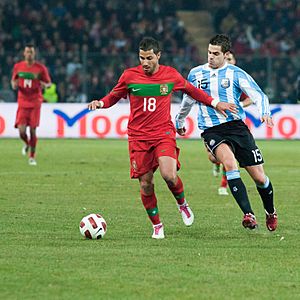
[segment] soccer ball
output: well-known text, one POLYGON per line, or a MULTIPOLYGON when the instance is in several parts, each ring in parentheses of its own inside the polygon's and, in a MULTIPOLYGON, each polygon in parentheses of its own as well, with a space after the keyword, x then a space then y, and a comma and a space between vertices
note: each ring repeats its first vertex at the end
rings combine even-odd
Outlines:
POLYGON ((102 238, 105 234, 106 233, 107 225, 105 219, 99 214, 91 214, 89 215, 84 217, 81 221, 79 227, 80 233, 85 237, 89 239, 98 239, 102 238))

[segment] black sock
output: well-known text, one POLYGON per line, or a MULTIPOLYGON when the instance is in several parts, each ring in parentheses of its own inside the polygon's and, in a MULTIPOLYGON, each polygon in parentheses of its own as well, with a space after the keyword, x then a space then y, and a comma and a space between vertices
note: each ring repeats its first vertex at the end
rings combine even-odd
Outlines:
POLYGON ((242 178, 236 178, 234 179, 230 179, 228 180, 228 184, 230 188, 231 192, 235 199, 237 203, 243 212, 244 214, 249 213, 250 213, 254 214, 251 207, 248 197, 245 185, 244 184, 241 179, 242 178))
POLYGON ((275 209, 274 210, 273 192, 273 188, 271 182, 267 178, 268 183, 267 187, 257 186, 257 189, 259 193, 263 203, 264 207, 267 212, 271 214, 274 213, 275 209))

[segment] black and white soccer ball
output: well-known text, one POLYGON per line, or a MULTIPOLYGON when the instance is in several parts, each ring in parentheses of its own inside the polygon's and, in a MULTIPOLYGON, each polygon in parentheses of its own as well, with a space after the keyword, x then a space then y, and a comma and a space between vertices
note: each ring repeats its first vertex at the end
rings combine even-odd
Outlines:
POLYGON ((84 217, 81 221, 79 226, 80 232, 83 236, 89 239, 98 239, 103 238, 107 230, 107 225, 105 219, 99 214, 88 214, 90 215, 84 217))

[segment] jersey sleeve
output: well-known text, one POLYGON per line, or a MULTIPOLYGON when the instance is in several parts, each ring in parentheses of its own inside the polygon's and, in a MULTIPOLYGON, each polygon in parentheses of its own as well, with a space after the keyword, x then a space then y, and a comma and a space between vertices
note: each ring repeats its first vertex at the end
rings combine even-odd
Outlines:
POLYGON ((257 107, 261 116, 270 115, 270 111, 269 100, 267 96, 260 88, 251 76, 244 71, 240 70, 237 73, 237 78, 241 89, 253 102, 257 107))
POLYGON ((194 103, 196 102, 193 98, 189 97, 186 93, 185 95, 184 93, 182 102, 180 108, 180 109, 178 113, 175 118, 175 121, 176 129, 180 129, 184 127, 185 127, 185 120, 187 116, 190 112, 194 103))
POLYGON ((176 79, 175 83, 174 88, 175 91, 180 90, 187 94, 188 95, 192 98, 201 103, 207 105, 211 105, 213 98, 200 89, 199 89, 192 85, 192 84, 182 77, 181 73, 180 75, 175 69, 176 79))
POLYGON ((15 64, 13 68, 12 75, 12 76, 11 80, 15 80, 18 79, 18 74, 17 65, 15 64))
POLYGON ((43 65, 42 68, 41 76, 40 80, 46 83, 50 83, 51 81, 51 79, 47 68, 45 68, 47 67, 43 65))
POLYGON ((104 104, 103 108, 107 108, 112 106, 118 102, 121 99, 126 97, 128 93, 128 90, 126 82, 126 73, 124 72, 119 79, 117 84, 108 95, 107 95, 100 100, 104 102, 104 104))

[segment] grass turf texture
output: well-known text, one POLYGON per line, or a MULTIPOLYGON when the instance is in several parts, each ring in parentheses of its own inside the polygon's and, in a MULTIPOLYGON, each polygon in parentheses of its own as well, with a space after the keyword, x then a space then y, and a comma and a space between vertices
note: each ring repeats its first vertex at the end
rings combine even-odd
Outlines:
POLYGON ((129 165, 126 140, 39 140, 37 161, 38 167, 29 166, 26 158, 21 156, 21 141, 12 139, 1 139, 0 144, 1 155, 0 160, 0 205, 1 209, 0 234, 1 251, 0 262, 0 299, 240 299, 248 297, 255 299, 299 299, 300 247, 299 231, 300 219, 299 210, 300 162, 299 155, 300 141, 258 141, 266 162, 265 169, 273 183, 276 197, 276 206, 279 213, 279 229, 273 233, 267 232, 263 208, 254 185, 243 170, 242 176, 247 186, 250 198, 260 226, 255 232, 244 229, 241 225, 242 215, 232 196, 217 196, 218 179, 212 177, 210 164, 200 141, 180 141, 182 169, 179 173, 185 186, 186 195, 195 214, 195 224, 189 228, 185 227, 176 208, 175 201, 157 171, 155 185, 161 217, 165 225, 166 240, 151 240, 152 228, 139 198, 138 181, 129 179, 129 165), (78 227, 82 217, 93 212, 102 214, 107 221, 108 231, 103 240, 86 240, 80 235, 78 227))

